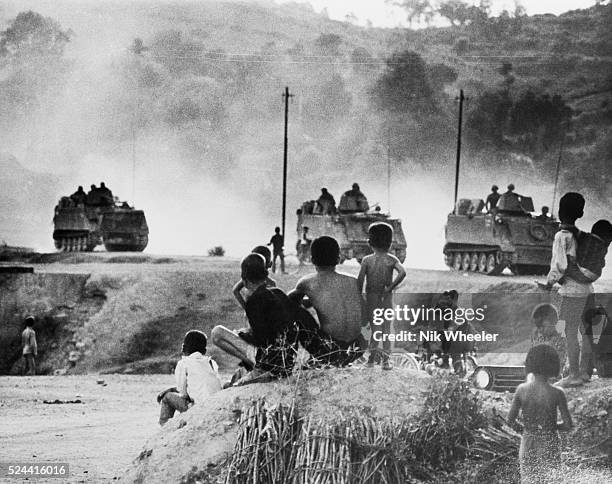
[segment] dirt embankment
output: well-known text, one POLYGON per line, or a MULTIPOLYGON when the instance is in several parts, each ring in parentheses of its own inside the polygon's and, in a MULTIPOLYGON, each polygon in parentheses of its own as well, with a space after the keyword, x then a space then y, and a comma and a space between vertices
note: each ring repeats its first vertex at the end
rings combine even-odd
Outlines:
MULTIPOLYGON (((210 476, 223 473, 226 459, 230 457, 236 443, 239 429, 238 422, 242 410, 257 399, 264 398, 268 406, 295 404, 301 416, 307 416, 321 422, 336 422, 358 416, 407 420, 415 417, 422 408, 431 378, 427 373, 401 369, 390 372, 362 367, 355 368, 306 371, 287 379, 272 383, 258 384, 224 390, 214 395, 201 407, 195 406, 189 411, 172 420, 149 440, 122 477, 122 482, 139 483, 197 482, 189 477, 199 474, 210 476)), ((215 482, 205 479, 201 482, 215 482)))
MULTIPOLYGON (((0 373, 15 373, 20 371, 19 339, 24 314, 32 312, 38 319, 36 326, 40 347, 39 368, 44 373, 66 370, 70 373, 83 373, 91 370, 146 373, 169 373, 175 365, 184 332, 194 328, 209 332, 218 323, 235 329, 246 324, 243 312, 233 298, 231 288, 239 277, 239 261, 225 258, 195 257, 163 257, 144 254, 90 253, 86 254, 50 254, 41 256, 32 266, 36 274, 2 274, 0 281, 0 344, 7 349, 0 364, 0 373)), ((395 295, 395 304, 415 307, 431 305, 433 296, 447 289, 456 289, 460 292, 459 306, 485 308, 485 319, 475 324, 477 329, 499 334, 498 342, 480 346, 480 352, 495 351, 517 345, 529 338, 530 329, 529 315, 535 304, 548 301, 557 302, 554 295, 536 289, 531 278, 504 275, 497 277, 452 272, 408 269, 408 276, 395 295)), ((312 266, 302 269, 292 266, 288 275, 273 275, 282 289, 291 290, 300 276, 312 271, 312 266)), ((212 345, 209 352, 224 367, 232 367, 235 362, 221 354, 212 345)), ((356 275, 359 265, 349 262, 338 269, 356 275)), ((411 325, 396 320, 395 331, 405 329, 411 325)), ((603 281, 598 289, 605 290, 611 281, 603 281)))

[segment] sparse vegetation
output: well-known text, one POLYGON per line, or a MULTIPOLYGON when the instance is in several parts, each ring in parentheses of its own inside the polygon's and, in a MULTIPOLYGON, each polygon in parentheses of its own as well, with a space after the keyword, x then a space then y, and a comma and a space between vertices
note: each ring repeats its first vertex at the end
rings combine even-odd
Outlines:
POLYGON ((213 257, 223 257, 225 254, 225 249, 221 246, 216 246, 208 250, 208 256, 213 257))

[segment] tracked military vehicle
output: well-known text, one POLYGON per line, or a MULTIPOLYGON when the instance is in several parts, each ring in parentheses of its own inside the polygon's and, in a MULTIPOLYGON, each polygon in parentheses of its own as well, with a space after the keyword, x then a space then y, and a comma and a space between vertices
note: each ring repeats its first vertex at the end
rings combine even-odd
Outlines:
POLYGON ((508 266, 514 274, 521 275, 531 274, 539 275, 548 273, 552 252, 552 245, 554 237, 559 228, 559 223, 551 218, 534 217, 529 213, 534 211, 532 200, 528 197, 522 197, 512 193, 507 196, 502 195, 496 208, 490 213, 483 213, 484 203, 481 199, 460 199, 456 204, 455 210, 448 216, 445 230, 446 240, 443 251, 446 264, 453 270, 479 272, 494 275, 499 274, 508 266))
POLYGON ((368 229, 371 224, 377 222, 386 222, 394 228, 394 237, 390 251, 403 263, 406 256, 406 242, 400 220, 392 218, 387 214, 382 213, 378 207, 370 211, 366 198, 354 198, 344 193, 337 210, 330 211, 322 209, 316 201, 305 201, 297 212, 297 228, 298 244, 302 236, 304 227, 308 227, 308 237, 313 240, 321 236, 330 236, 336 239, 340 247, 340 263, 353 258, 360 262, 364 257, 372 252, 368 244, 368 229))
POLYGON ((113 200, 91 203, 84 201, 76 201, 70 197, 62 197, 55 209, 53 239, 57 250, 71 252, 93 251, 96 246, 103 244, 107 251, 143 251, 148 243, 148 228, 144 212, 133 208, 126 203, 113 200))

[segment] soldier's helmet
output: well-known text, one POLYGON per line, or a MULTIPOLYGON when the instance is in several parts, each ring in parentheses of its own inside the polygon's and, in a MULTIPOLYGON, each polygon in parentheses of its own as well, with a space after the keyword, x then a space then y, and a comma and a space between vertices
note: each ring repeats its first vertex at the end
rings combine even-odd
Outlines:
POLYGON ((358 184, 357 183, 353 183, 352 188, 354 190, 359 190, 360 188, 358 184))
POLYGON ((513 191, 515 188, 514 184, 509 184, 507 188, 509 191, 513 191))
POLYGON ((494 192, 498 190, 499 189, 497 185, 493 185, 491 188, 492 191, 494 192))

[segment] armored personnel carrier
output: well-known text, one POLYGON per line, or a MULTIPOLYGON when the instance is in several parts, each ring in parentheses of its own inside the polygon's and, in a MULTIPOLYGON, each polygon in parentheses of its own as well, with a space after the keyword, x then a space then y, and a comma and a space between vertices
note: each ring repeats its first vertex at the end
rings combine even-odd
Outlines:
POLYGON ((148 228, 144 212, 129 206, 126 202, 108 201, 101 203, 78 202, 70 197, 62 197, 55 209, 53 239, 57 250, 74 252, 91 251, 98 245, 103 244, 107 251, 143 251, 148 243, 148 228))
POLYGON ((403 263, 406 256, 406 243, 400 220, 392 218, 387 214, 381 213, 379 207, 371 211, 364 198, 352 200, 344 195, 339 204, 339 210, 325 213, 316 201, 307 201, 303 203, 301 208, 297 210, 297 230, 298 242, 302 235, 304 227, 308 227, 308 236, 312 239, 322 236, 330 236, 336 239, 340 247, 340 263, 353 258, 360 262, 364 257, 372 252, 368 244, 368 229, 371 223, 384 222, 392 226, 394 230, 394 238, 390 251, 403 263))
POLYGON ((554 237, 559 228, 559 223, 551 218, 534 217, 529 213, 534 211, 531 198, 515 195, 505 200, 503 194, 497 208, 490 213, 483 213, 484 203, 481 199, 461 199, 457 202, 454 212, 448 215, 445 231, 446 241, 443 250, 446 263, 452 270, 478 272, 494 275, 501 273, 508 266, 515 275, 539 275, 548 273, 552 252, 552 245, 554 237))

